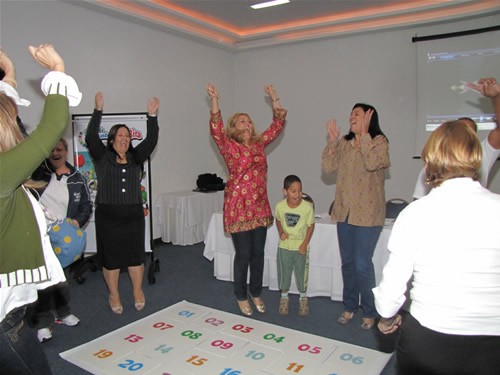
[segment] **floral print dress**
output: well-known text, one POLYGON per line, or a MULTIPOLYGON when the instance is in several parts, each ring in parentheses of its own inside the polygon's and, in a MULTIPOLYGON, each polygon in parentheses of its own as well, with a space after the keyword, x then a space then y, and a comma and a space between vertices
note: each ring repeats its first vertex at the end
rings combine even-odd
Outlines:
POLYGON ((267 160, 264 148, 273 141, 281 132, 284 128, 287 110, 283 109, 275 109, 272 124, 263 132, 259 140, 248 146, 240 143, 226 135, 220 111, 210 116, 210 133, 213 138, 225 161, 229 174, 224 193, 224 205, 223 212, 224 228, 227 233, 232 233, 251 230, 261 226, 268 226, 272 224, 273 218, 267 195, 267 160))

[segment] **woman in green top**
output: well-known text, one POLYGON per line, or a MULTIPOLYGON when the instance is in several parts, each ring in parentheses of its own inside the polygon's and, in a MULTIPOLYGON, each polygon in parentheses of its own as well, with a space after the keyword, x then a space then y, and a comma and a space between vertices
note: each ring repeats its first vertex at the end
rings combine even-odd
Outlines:
MULTIPOLYGON (((51 70, 42 81, 42 89, 47 96, 41 122, 27 139, 23 138, 16 120, 18 96, 15 90, 15 80, 3 81, 0 85, 0 334, 0 372, 7 374, 52 374, 47 360, 38 342, 35 331, 23 324, 26 306, 37 299, 37 290, 45 288, 65 280, 64 273, 52 249, 47 233, 47 225, 41 208, 26 187, 30 187, 30 183, 25 180, 49 154, 62 135, 69 119, 68 102, 77 106, 82 98, 73 79, 64 73, 64 62, 51 45, 44 44, 37 47, 30 47, 31 54, 39 64, 51 70)), ((0 50, 0 66, 14 67, 6 55, 0 50)), ((8 71, 5 77, 12 77, 13 71, 8 71)))

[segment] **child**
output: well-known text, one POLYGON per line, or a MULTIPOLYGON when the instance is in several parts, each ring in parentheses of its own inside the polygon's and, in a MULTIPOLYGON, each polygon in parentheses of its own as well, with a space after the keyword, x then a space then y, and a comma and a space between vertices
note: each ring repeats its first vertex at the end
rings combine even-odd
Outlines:
POLYGON ((295 273, 296 284, 300 294, 299 305, 299 316, 308 316, 309 310, 307 295, 306 296, 309 266, 309 243, 314 230, 314 211, 313 204, 302 199, 302 184, 300 179, 294 175, 289 175, 284 180, 284 185, 283 192, 286 198, 277 204, 275 210, 276 223, 280 239, 277 258, 277 265, 279 285, 281 292, 281 296, 279 308, 279 313, 283 315, 288 314, 288 307, 289 303, 288 292, 291 282, 292 273, 295 273))

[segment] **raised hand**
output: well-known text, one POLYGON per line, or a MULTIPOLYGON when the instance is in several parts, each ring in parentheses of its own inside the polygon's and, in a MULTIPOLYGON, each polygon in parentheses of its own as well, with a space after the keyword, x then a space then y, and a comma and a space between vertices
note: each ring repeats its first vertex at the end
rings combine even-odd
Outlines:
POLYGON ((373 114, 373 110, 372 109, 368 109, 365 113, 363 119, 363 123, 360 130, 361 130, 361 134, 368 134, 368 132, 371 120, 373 114))
POLYGON ((495 80, 497 79, 490 77, 486 77, 488 78, 481 78, 478 82, 477 84, 471 83, 468 84, 468 86, 479 91, 483 95, 487 97, 493 98, 499 95, 500 95, 500 84, 495 80))
POLYGON ((12 61, 6 53, 1 49, 0 50, 0 68, 4 71, 5 75, 3 79, 2 80, 7 83, 14 88, 17 86, 15 69, 14 65, 12 61))
POLYGON ((29 50, 34 59, 42 66, 54 71, 64 72, 65 70, 64 61, 51 44, 42 44, 37 47, 29 46, 29 50))
POLYGON ((326 127, 329 138, 329 140, 333 141, 338 139, 340 134, 340 129, 337 127, 335 119, 331 119, 327 121, 326 127))
POLYGON ((97 92, 95 95, 95 108, 100 111, 104 110, 103 109, 104 103, 103 95, 102 92, 97 92))
POLYGON ((216 87, 211 83, 207 83, 206 88, 207 93, 211 99, 218 99, 218 93, 216 87))
POLYGON ((219 97, 218 92, 215 86, 211 83, 207 83, 206 86, 206 90, 211 100, 210 109, 211 113, 215 114, 219 112, 220 111, 219 104, 219 100, 218 102, 219 97))
POLYGON ((270 96, 272 103, 273 110, 281 108, 280 99, 277 95, 275 88, 274 89, 273 85, 265 85, 264 89, 266 93, 270 96))
POLYGON ((148 101, 148 107, 147 105, 148 115, 152 116, 156 116, 158 112, 159 106, 159 99, 156 97, 154 97, 148 101))
POLYGON ((276 91, 273 85, 265 85, 264 88, 265 92, 270 96, 272 101, 274 102, 280 99, 278 97, 276 91))

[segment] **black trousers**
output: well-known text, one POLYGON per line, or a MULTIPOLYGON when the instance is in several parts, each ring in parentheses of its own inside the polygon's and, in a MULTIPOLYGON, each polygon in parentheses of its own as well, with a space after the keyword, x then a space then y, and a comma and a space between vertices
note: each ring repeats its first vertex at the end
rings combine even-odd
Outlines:
POLYGON ((500 336, 471 336, 446 334, 434 331, 422 326, 410 313, 403 324, 397 346, 397 357, 396 366, 398 375, 498 375, 500 371, 500 336))
POLYGON ((53 328, 55 318, 64 318, 70 314, 70 308, 69 304, 70 300, 70 289, 67 282, 63 282, 38 291, 38 300, 28 306, 26 314, 26 319, 31 327, 36 329, 49 328, 53 328))
POLYGON ((267 233, 267 227, 259 227, 252 230, 234 233, 231 234, 235 249, 235 256, 233 265, 234 273, 234 294, 238 300, 244 300, 248 298, 247 286, 248 272, 250 268, 250 295, 253 297, 260 297, 262 290, 264 266, 264 251, 267 233))

